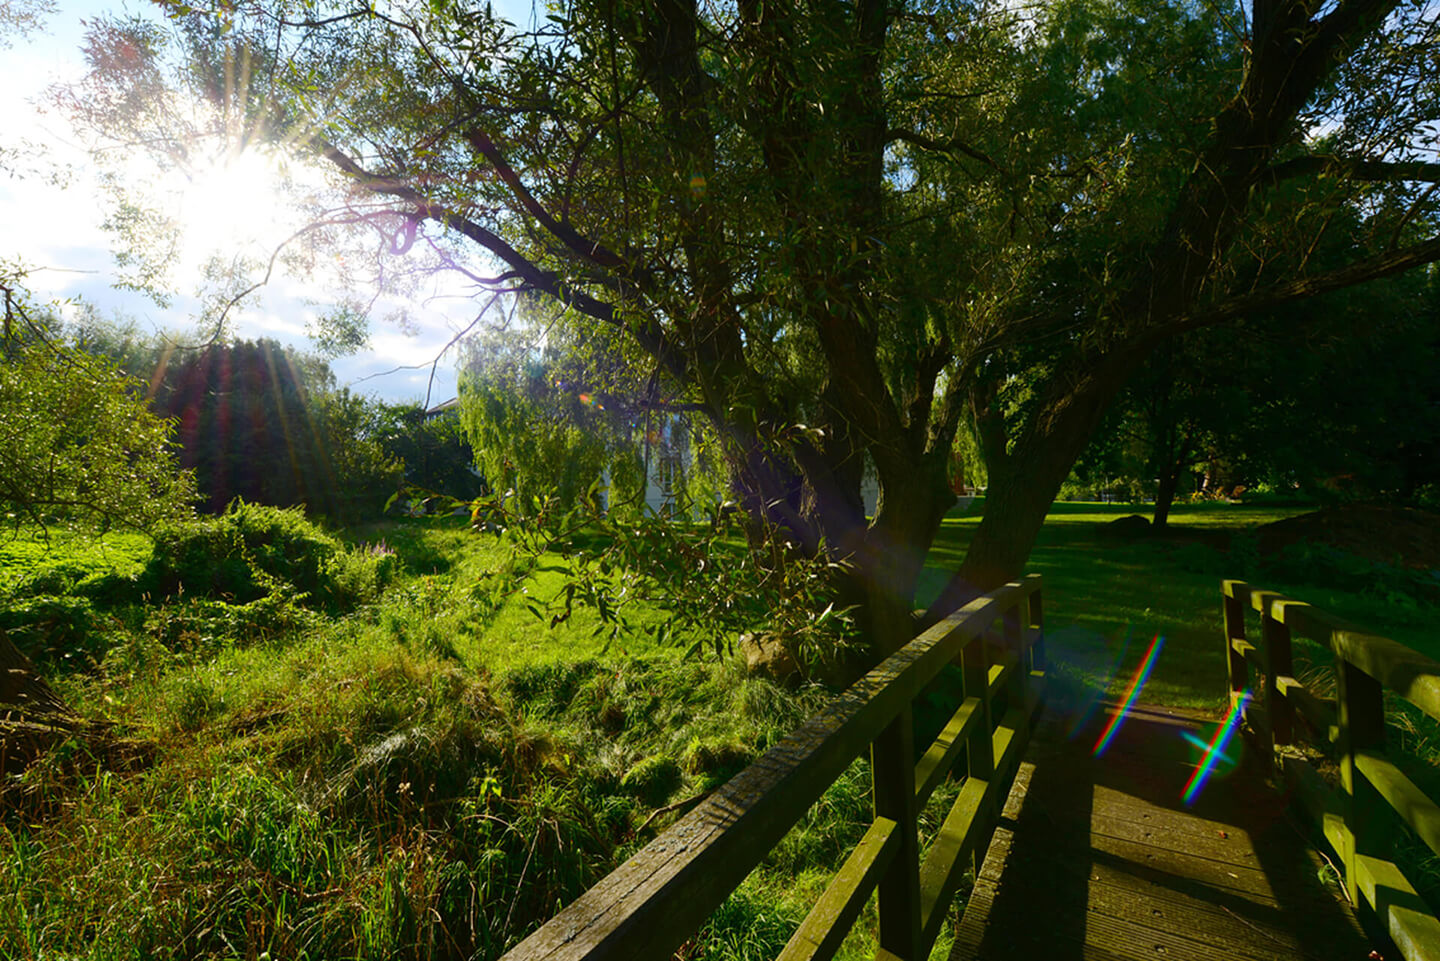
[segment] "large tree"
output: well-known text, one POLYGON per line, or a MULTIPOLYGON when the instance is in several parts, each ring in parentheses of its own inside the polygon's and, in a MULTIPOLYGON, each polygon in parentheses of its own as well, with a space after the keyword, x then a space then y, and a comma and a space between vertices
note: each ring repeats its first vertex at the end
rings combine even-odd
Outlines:
MULTIPOLYGON (((374 275, 383 280, 417 261, 466 271, 478 290, 537 292, 566 307, 566 323, 618 331, 657 378, 708 416, 722 440, 736 492, 799 547, 849 559, 848 591, 881 652, 909 638, 915 578, 952 497, 946 467, 962 420, 976 430, 990 479, 984 514, 965 561, 929 616, 1019 573, 1054 494, 1128 376, 1173 336, 1440 259, 1440 240, 1421 231, 1434 217, 1435 7, 1396 0, 1253 0, 1252 4, 1060 0, 1044 4, 864 0, 702 5, 692 0, 573 0, 525 31, 496 20, 489 6, 444 0, 375 4, 229 3, 215 16, 175 4, 186 83, 216 104, 217 130, 281 142, 330 165, 348 189, 346 201, 317 215, 327 237, 343 227, 378 237, 374 275), (1345 258, 1320 268, 1310 256, 1343 211, 1345 258), (872 519, 861 510, 860 479, 869 462, 883 493, 872 519)), ((164 36, 129 23, 103 22, 90 49, 96 71, 77 101, 112 125, 126 108, 124 135, 183 156, 163 95, 164 36)))

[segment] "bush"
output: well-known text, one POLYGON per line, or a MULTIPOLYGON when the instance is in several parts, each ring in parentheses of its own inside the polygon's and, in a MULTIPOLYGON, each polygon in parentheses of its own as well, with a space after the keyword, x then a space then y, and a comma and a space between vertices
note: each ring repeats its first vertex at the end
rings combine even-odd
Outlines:
POLYGON ((394 570, 394 553, 375 549, 350 551, 306 518, 299 508, 282 509, 235 501, 223 515, 164 528, 157 535, 154 553, 144 579, 158 595, 192 594, 244 604, 284 591, 300 595, 292 599, 313 605, 344 609, 374 598, 394 570))

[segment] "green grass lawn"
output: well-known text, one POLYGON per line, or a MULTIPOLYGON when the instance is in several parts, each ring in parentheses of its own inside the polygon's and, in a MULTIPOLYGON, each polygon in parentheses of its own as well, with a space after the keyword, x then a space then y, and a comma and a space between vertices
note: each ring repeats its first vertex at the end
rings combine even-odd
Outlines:
MULTIPOLYGON (((1121 516, 1148 512, 1145 507, 1091 503, 1056 503, 1048 516, 1025 570, 1045 575, 1044 598, 1048 651, 1058 668, 1114 698, 1125 689, 1153 637, 1163 635, 1164 647, 1143 696, 1152 703, 1222 711, 1225 704, 1220 582, 1225 577, 1245 578, 1255 567, 1255 558, 1232 557, 1208 543, 1218 535, 1244 535, 1260 526, 1313 508, 1214 503, 1175 506, 1168 536, 1125 539, 1107 536, 1103 526, 1121 516)), ((1431 612, 1414 604, 1307 583, 1268 579, 1252 576, 1252 583, 1304 600, 1435 656, 1440 654, 1440 641, 1433 636, 1431 612)), ((935 596, 951 570, 959 565, 979 519, 979 503, 962 516, 947 518, 929 559, 918 599, 922 605, 935 596)), ((1321 661, 1324 652, 1302 642, 1297 653, 1301 660, 1321 661)))

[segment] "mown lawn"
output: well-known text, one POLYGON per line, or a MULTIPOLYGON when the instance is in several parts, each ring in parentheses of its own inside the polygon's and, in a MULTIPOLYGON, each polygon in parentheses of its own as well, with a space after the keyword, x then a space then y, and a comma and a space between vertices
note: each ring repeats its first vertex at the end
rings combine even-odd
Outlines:
MULTIPOLYGON (((1225 705, 1220 583, 1226 577, 1240 578, 1306 601, 1435 656, 1440 654, 1440 639, 1433 634, 1433 610, 1403 597, 1387 597, 1374 590, 1359 594, 1309 579, 1269 575, 1248 534, 1261 526, 1314 508, 1214 503, 1175 506, 1167 536, 1124 538, 1107 533, 1105 525, 1123 516, 1147 510, 1137 506, 1090 503, 1057 503, 1049 514, 1026 569, 1044 575, 1047 647, 1058 667, 1113 697, 1125 689, 1152 639, 1162 634, 1165 644, 1143 698, 1154 703, 1221 711, 1225 705), (1225 534, 1237 541, 1234 551, 1224 550, 1225 534)), ((947 519, 930 557, 919 600, 923 604, 935 596, 949 571, 959 564, 979 518, 978 502, 965 514, 947 519)), ((1318 646, 1300 643, 1300 656, 1318 663, 1324 656, 1318 646)))

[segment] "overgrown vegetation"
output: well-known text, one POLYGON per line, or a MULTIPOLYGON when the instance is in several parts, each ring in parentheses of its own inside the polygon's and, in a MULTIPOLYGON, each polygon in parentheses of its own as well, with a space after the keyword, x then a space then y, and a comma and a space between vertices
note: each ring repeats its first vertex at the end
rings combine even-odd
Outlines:
MULTIPOLYGON (((650 837, 695 798, 717 786, 807 716, 827 694, 816 685, 791 690, 746 674, 734 658, 683 658, 684 638, 646 628, 670 618, 651 598, 635 602, 619 635, 591 608, 549 627, 528 610, 559 574, 528 558, 512 536, 471 534, 459 521, 394 522, 336 537, 291 511, 238 503, 223 515, 163 530, 153 541, 14 540, 3 555, 9 637, 41 661, 52 684, 77 711, 149 746, 150 765, 114 770, 79 743, 65 744, 12 780, 0 848, 0 956, 177 957, 225 953, 298 957, 494 957, 650 837), (65 588, 76 626, 63 654, 51 650, 54 625, 35 618, 65 588)), ((696 945, 753 944, 755 932, 788 937, 780 918, 796 920, 867 820, 867 781, 859 769, 842 781, 696 945)))
MULTIPOLYGON (((634 541, 630 570, 610 570, 624 617, 565 598, 582 567, 599 564, 596 539, 620 534, 587 521, 566 540, 529 531, 473 533, 461 518, 403 520, 327 533, 296 512, 238 503, 228 512, 158 536, 14 538, 0 546, 4 617, 20 618, 62 597, 75 607, 79 656, 45 648, 50 626, 6 628, 75 709, 144 748, 141 763, 119 766, 77 742, 61 745, 7 786, 14 803, 0 822, 0 952, 8 957, 173 958, 225 954, 323 958, 495 957, 813 712, 829 694, 822 684, 788 686, 748 673, 735 655, 700 640, 710 636, 661 602, 655 556, 669 550, 675 578, 689 569, 688 536, 719 557, 728 542, 705 524, 672 541, 634 541)), ((1219 705, 1217 565, 1245 560, 1246 531, 1294 511, 1233 505, 1178 507, 1170 537, 1118 540, 1102 527, 1129 508, 1079 504, 1051 515, 1032 565, 1045 574, 1049 649, 1069 691, 1115 689, 1153 632, 1170 638, 1146 698, 1162 702, 1219 705)), ((861 760, 839 781, 685 948, 686 957, 773 957, 862 831, 869 816, 868 765, 861 760)), ((1414 619, 1377 617, 1386 598, 1276 584, 1415 643, 1429 604, 1418 599, 1414 619)), ((947 520, 936 567, 962 548, 975 520, 947 520)), ((869 955, 874 915, 863 916, 843 956, 869 955)), ((955 693, 938 691, 919 713, 931 725, 955 693)), ((954 794, 950 785, 927 807, 927 831, 954 794)))

